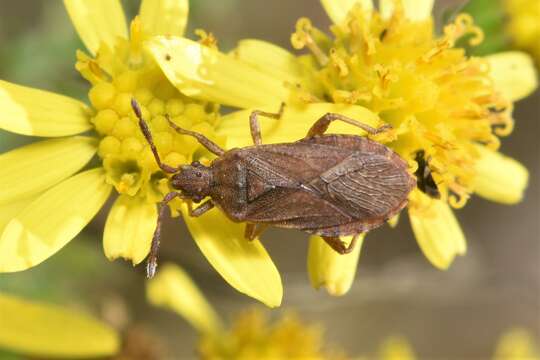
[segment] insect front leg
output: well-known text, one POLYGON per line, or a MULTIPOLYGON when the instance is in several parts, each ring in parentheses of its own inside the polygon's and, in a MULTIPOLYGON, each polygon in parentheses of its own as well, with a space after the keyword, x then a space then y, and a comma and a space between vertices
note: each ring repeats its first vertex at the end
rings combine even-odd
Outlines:
POLYGON ((172 174, 178 172, 181 168, 175 168, 161 162, 157 149, 155 145, 149 128, 146 122, 142 117, 142 114, 139 106, 136 100, 132 98, 131 105, 133 110, 139 120, 139 126, 144 136, 150 147, 156 161, 159 167, 166 173, 172 174))
POLYGON ((252 241, 258 237, 267 229, 268 225, 266 224, 255 224, 250 223, 246 224, 244 236, 247 240, 252 241))
POLYGON ((380 133, 391 129, 391 125, 384 125, 378 128, 374 128, 366 124, 360 122, 356 120, 337 113, 327 113, 316 121, 309 130, 306 138, 323 135, 327 130, 331 122, 338 120, 358 127, 362 129, 368 133, 372 135, 380 133))
POLYGON ((193 210, 191 202, 188 203, 189 209, 188 207, 189 212, 189 215, 193 217, 198 217, 210 210, 215 206, 212 200, 208 200, 202 204, 194 209, 193 210))
POLYGON ((255 145, 262 145, 262 142, 260 126, 258 118, 260 116, 266 117, 274 119, 280 119, 283 113, 285 104, 286 103, 282 102, 278 113, 271 113, 258 110, 253 111, 250 115, 249 119, 250 123, 250 129, 252 138, 255 145))
POLYGON ((183 197, 182 193, 176 192, 171 192, 166 194, 158 206, 158 216, 156 224, 156 228, 154 232, 151 244, 150 251, 147 261, 147 278, 151 278, 155 275, 157 267, 157 261, 160 243, 160 236, 163 219, 165 215, 165 210, 168 204, 172 200, 177 197, 183 197))
POLYGON ((333 249, 340 254, 347 254, 353 251, 354 248, 356 244, 357 240, 360 235, 356 234, 357 235, 354 235, 349 245, 347 246, 346 242, 341 241, 339 237, 329 236, 322 236, 323 240, 333 249))
POLYGON ((224 155, 225 151, 215 143, 206 137, 202 134, 192 131, 184 129, 180 127, 170 120, 169 116, 165 115, 166 118, 170 126, 177 132, 181 134, 191 136, 197 139, 198 142, 208 150, 218 156, 224 155))

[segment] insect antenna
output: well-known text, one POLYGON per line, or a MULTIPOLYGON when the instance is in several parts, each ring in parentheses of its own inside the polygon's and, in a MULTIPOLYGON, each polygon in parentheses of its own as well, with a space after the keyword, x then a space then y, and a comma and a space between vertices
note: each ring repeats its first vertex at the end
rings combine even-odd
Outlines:
POLYGON ((175 168, 161 162, 157 149, 153 141, 152 135, 148 126, 147 122, 143 119, 141 110, 139 105, 137 101, 132 97, 131 102, 132 108, 139 121, 138 123, 141 130, 144 136, 150 147, 156 161, 161 170, 167 173, 173 174, 179 171, 181 168, 175 168))

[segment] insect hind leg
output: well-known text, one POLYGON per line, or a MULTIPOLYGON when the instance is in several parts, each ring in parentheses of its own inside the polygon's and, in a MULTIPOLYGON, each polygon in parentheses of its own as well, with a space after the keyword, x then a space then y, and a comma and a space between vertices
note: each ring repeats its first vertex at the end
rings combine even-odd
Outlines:
POLYGON ((251 135, 255 145, 262 145, 262 141, 260 125, 258 117, 261 116, 265 117, 279 120, 282 116, 284 109, 286 103, 282 102, 279 111, 276 113, 272 113, 256 110, 251 113, 249 118, 251 135))
POLYGON ((324 115, 315 122, 309 130, 306 138, 323 135, 327 130, 331 122, 339 120, 344 122, 358 127, 365 131, 369 134, 373 135, 387 131, 391 129, 391 125, 384 125, 378 128, 374 128, 368 125, 356 120, 340 114, 334 113, 327 113, 324 115))
POLYGON ((350 253, 353 251, 356 245, 357 240, 360 235, 361 234, 357 234, 355 235, 354 235, 349 245, 342 241, 339 237, 335 236, 322 236, 323 240, 333 249, 337 252, 342 255, 350 253))

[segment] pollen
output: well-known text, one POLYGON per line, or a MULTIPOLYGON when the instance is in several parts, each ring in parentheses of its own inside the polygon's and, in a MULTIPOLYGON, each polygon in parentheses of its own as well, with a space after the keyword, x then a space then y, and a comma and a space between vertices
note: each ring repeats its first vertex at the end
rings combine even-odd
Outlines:
POLYGON ((294 90, 294 96, 301 102, 315 102, 326 101, 363 106, 378 114, 380 119, 394 127, 396 136, 380 140, 401 155, 411 166, 411 172, 416 168, 415 157, 420 150, 424 152, 443 199, 456 208, 464 205, 472 192, 475 174, 474 165, 478 156, 473 144, 480 143, 495 149, 499 146, 499 137, 507 135, 512 131, 513 121, 511 116, 512 104, 496 91, 489 75, 489 65, 482 59, 467 56, 463 49, 454 46, 460 38, 475 46, 483 40, 483 34, 469 15, 462 14, 444 28, 440 36, 435 33, 432 19, 410 21, 397 1, 397 9, 390 18, 384 18, 376 11, 367 11, 359 5, 353 7, 344 22, 331 26, 332 37, 325 35, 304 18, 298 20, 296 31, 290 39, 296 49, 306 48, 310 59, 302 62, 315 85, 306 84, 294 90))
POLYGON ((88 97, 96 113, 91 120, 100 138, 98 154, 102 160, 107 174, 107 181, 113 185, 120 194, 143 197, 149 201, 157 201, 169 190, 162 180, 157 186, 156 179, 164 179, 165 175, 158 167, 151 150, 138 125, 138 121, 129 104, 134 97, 140 105, 143 117, 150 127, 159 154, 165 164, 176 167, 194 160, 200 145, 190 137, 178 134, 170 127, 167 117, 184 128, 190 129, 194 126, 204 127, 205 135, 219 143, 220 139, 215 136, 214 126, 218 118, 217 107, 204 102, 197 101, 182 94, 168 82, 151 57, 145 53, 142 44, 145 38, 136 18, 131 25, 131 40, 119 38, 113 50, 103 45, 93 59, 79 51, 76 67, 92 85, 88 97))

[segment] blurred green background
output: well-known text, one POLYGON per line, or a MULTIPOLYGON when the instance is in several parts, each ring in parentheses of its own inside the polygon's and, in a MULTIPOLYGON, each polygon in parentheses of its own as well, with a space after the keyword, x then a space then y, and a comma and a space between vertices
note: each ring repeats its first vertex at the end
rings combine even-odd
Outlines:
MULTIPOLYGON (((538 339, 540 335, 540 203, 539 180, 540 162, 539 133, 540 94, 537 93, 516 105, 514 134, 503 140, 502 151, 524 163, 530 171, 530 183, 525 200, 517 206, 502 206, 475 197, 458 215, 469 244, 468 256, 457 259, 449 271, 444 272, 433 269, 420 252, 404 215, 396 231, 385 227, 369 234, 362 251, 356 282, 348 295, 338 299, 311 288, 306 272, 307 237, 303 234, 289 231, 271 230, 262 239, 282 274, 285 291, 282 309, 294 309, 303 319, 324 325, 330 342, 345 349, 350 354, 374 353, 379 343, 389 335, 398 334, 408 339, 422 358, 482 359, 489 357, 499 336, 510 327, 519 326, 527 329, 538 339)), ((111 313, 126 318, 121 321, 156 339, 167 355, 175 358, 193 358, 196 334, 183 320, 169 313, 151 308, 144 300, 144 269, 121 261, 110 263, 103 257, 101 238, 107 206, 84 233, 58 254, 39 266, 21 274, 0 274, 0 290, 63 304, 75 304, 109 320, 111 313)), ((74 96, 86 100, 87 84, 74 69, 75 49, 83 48, 60 1, 30 0, 0 0, 0 79, 74 96)), ((238 40, 248 37, 267 39, 290 49, 289 38, 298 17, 307 16, 323 30, 330 23, 317 0, 220 0, 192 0, 187 37, 194 38, 193 29, 203 28, 212 32, 218 37, 221 50, 230 50, 238 40)), ((186 269, 225 318, 231 318, 242 308, 258 304, 229 287, 209 265, 194 244, 180 220, 166 223, 160 262, 174 261, 186 269)), ((23 143, 26 139, 0 131, 0 151, 6 151, 23 143)), ((139 1, 123 1, 128 14, 135 15, 139 1)), ((505 46, 504 34, 494 41, 493 48, 505 46)), ((438 13, 446 13, 441 5, 449 5, 439 3, 438 13)))

